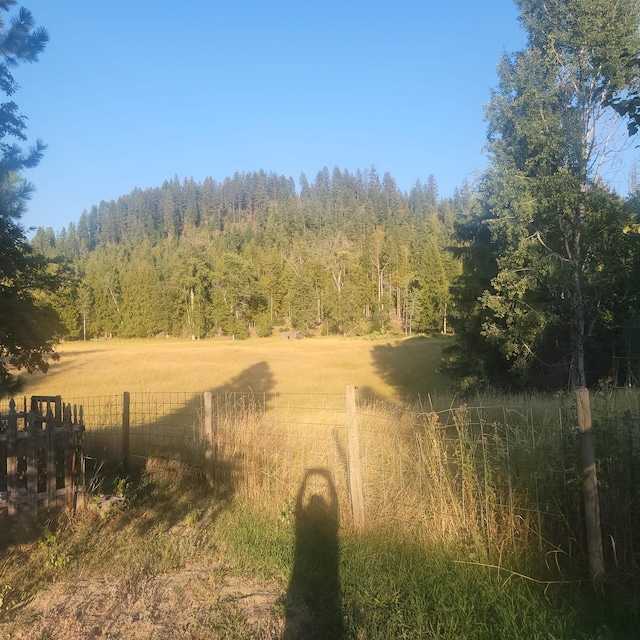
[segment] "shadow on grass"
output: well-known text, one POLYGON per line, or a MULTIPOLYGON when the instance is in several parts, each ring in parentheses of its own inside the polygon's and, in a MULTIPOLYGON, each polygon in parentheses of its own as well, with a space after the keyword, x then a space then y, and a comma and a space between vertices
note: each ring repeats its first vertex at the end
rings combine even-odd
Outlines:
POLYGON ((342 639, 344 634, 338 565, 339 559, 338 529, 339 525, 338 497, 330 472, 325 469, 308 469, 305 474, 297 496, 295 516, 295 545, 294 566, 287 593, 285 606, 286 622, 283 640, 323 638, 342 639))
MULTIPOLYGON (((233 497, 242 474, 242 452, 231 448, 215 451, 214 481, 212 487, 206 482, 204 470, 205 451, 203 427, 204 410, 202 394, 162 393, 131 394, 128 462, 123 457, 122 424, 93 431, 91 427, 91 415, 84 414, 87 427, 85 448, 88 455, 87 484, 96 493, 131 493, 134 500, 139 499, 148 507, 144 521, 135 524, 141 534, 162 522, 169 528, 177 524, 192 511, 205 510, 214 518, 233 497)), ((260 362, 248 368, 222 385, 211 390, 214 397, 214 417, 218 420, 218 413, 232 409, 240 415, 244 409, 264 408, 274 385, 274 378, 266 362, 260 362)), ((112 421, 122 417, 122 407, 111 412, 112 421)))
POLYGON ((262 361, 249 367, 236 376, 232 378, 226 383, 211 390, 214 396, 221 394, 237 392, 250 393, 255 396, 270 393, 273 389, 275 385, 275 380, 267 362, 262 361))
POLYGON ((0 558, 4 557, 9 549, 14 546, 28 544, 41 539, 43 529, 48 523, 57 519, 58 515, 61 511, 61 508, 49 509, 41 508, 38 512, 32 513, 25 508, 19 511, 17 515, 11 517, 5 512, 0 515, 0 558))
POLYGON ((443 349, 450 344, 450 338, 442 336, 436 337, 420 337, 410 338, 395 344, 378 345, 373 348, 372 355, 376 372, 388 384, 393 387, 400 398, 412 401, 431 393, 447 391, 451 386, 451 380, 439 371, 441 357, 443 349))
POLYGON ((65 375, 70 370, 75 369, 78 360, 81 368, 86 365, 85 356, 89 355, 97 357, 99 363, 99 358, 100 350, 88 350, 79 353, 71 351, 60 354, 58 351, 56 358, 50 362, 48 371, 44 373, 38 371, 30 373, 24 372, 15 375, 15 379, 18 384, 17 388, 12 391, 12 395, 20 393, 27 387, 33 385, 35 380, 46 378, 47 385, 64 371, 65 375))

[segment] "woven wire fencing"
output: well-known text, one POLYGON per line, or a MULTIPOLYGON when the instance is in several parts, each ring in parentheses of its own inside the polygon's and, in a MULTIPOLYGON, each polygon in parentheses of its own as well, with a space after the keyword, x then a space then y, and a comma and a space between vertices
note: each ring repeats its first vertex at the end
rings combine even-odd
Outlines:
POLYGON ((568 481, 572 472, 567 461, 562 411, 549 411, 544 415, 535 415, 531 408, 475 407, 463 406, 440 412, 415 413, 398 410, 395 415, 364 406, 361 411, 364 436, 363 465, 368 518, 373 517, 389 524, 440 540, 459 539, 497 549, 510 543, 543 544, 545 540, 561 541, 569 547, 576 541, 570 524, 573 520, 573 489, 568 481))
POLYGON ((201 464, 203 456, 201 431, 202 415, 202 394, 185 392, 150 393, 146 392, 116 395, 72 398, 70 402, 83 408, 84 421, 87 426, 85 448, 89 457, 101 462, 123 463, 123 423, 126 404, 128 416, 128 453, 133 460, 143 460, 151 456, 160 457, 178 457, 195 464, 201 464))
POLYGON ((320 495, 330 503, 336 503, 336 510, 342 522, 351 522, 347 480, 347 434, 345 396, 341 394, 244 394, 228 393, 214 396, 214 448, 213 473, 216 484, 228 494, 240 495, 288 517, 294 513, 297 504, 312 494, 320 495))
MULTIPOLYGON (((574 411, 564 403, 547 401, 518 406, 460 406, 436 413, 378 403, 360 403, 357 415, 366 524, 406 530, 421 540, 457 540, 495 550, 523 546, 575 557, 583 552, 582 491, 578 436, 574 411)), ((198 393, 131 393, 129 401, 129 451, 131 458, 178 457, 203 470, 212 463, 214 482, 229 496, 243 496, 284 514, 293 514, 302 492, 322 492, 337 503, 341 523, 352 524, 349 487, 347 414, 344 394, 278 394, 226 393, 213 396, 213 446, 208 459, 204 397, 198 393)), ((594 414, 603 535, 609 560, 623 566, 634 567, 640 550, 640 416, 637 411, 613 411, 594 414)), ((87 454, 97 460, 120 462, 123 450, 123 396, 63 399, 83 407, 87 454)))
MULTIPOLYGON (((563 558, 583 558, 585 553, 580 446, 575 410, 562 403, 534 403, 519 407, 491 406, 461 406, 440 412, 418 413, 360 405, 363 472, 367 520, 411 532, 423 540, 455 540, 484 546, 490 551, 518 548, 537 549, 559 565, 563 558)), ((601 412, 594 421, 603 543, 609 565, 637 573, 637 560, 640 547, 640 414, 629 412, 601 412)))

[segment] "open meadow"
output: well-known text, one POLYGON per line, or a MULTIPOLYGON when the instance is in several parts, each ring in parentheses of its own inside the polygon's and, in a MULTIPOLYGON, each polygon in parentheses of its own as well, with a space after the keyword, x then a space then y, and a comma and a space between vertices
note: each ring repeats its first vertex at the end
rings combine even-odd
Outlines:
POLYGON ((448 379, 437 371, 441 351, 448 343, 448 338, 443 337, 380 341, 331 338, 288 340, 276 337, 241 340, 220 339, 196 341, 172 339, 142 340, 100 340, 64 342, 59 347, 60 360, 52 362, 48 373, 24 374, 24 395, 61 395, 63 399, 118 394, 125 392, 154 392, 251 391, 255 393, 343 393, 347 384, 358 385, 360 397, 390 400, 406 400, 445 390, 449 385, 448 379))
POLYGON ((59 395, 84 407, 88 508, 70 517, 43 509, 33 518, 0 521, 0 635, 9 638, 250 638, 308 638, 310 629, 324 629, 319 637, 343 638, 524 639, 534 638, 629 639, 639 626, 637 472, 640 447, 637 394, 629 391, 594 394, 607 580, 596 593, 586 571, 574 407, 569 395, 479 396, 454 403, 449 381, 435 370, 448 339, 419 337, 402 340, 286 339, 276 338, 245 340, 101 340, 63 343, 49 373, 26 376, 22 395, 59 395), (357 524, 353 508, 354 460, 361 473, 363 523, 357 524), (357 385, 359 401, 351 422, 345 385, 357 385), (359 425, 359 444, 351 458, 353 423, 359 425))

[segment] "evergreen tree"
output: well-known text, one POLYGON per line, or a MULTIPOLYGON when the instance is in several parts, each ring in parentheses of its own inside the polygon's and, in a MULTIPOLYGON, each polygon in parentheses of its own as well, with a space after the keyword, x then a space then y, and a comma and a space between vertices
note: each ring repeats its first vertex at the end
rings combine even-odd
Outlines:
MULTIPOLYGON (((51 265, 28 244, 20 220, 33 189, 21 175, 22 170, 37 166, 45 147, 39 140, 26 152, 19 146, 25 139, 26 118, 20 114, 16 103, 9 101, 0 105, 0 310, 0 393, 14 388, 15 379, 10 375, 9 368, 46 371, 61 327, 58 316, 51 306, 41 301, 38 291, 53 292, 60 281, 51 265)), ((18 87, 9 69, 24 62, 35 62, 50 38, 44 28, 35 28, 33 17, 27 9, 21 7, 8 26, 0 19, 0 90, 11 97, 18 87)), ((8 11, 16 4, 14 0, 0 0, 0 11, 8 11)))

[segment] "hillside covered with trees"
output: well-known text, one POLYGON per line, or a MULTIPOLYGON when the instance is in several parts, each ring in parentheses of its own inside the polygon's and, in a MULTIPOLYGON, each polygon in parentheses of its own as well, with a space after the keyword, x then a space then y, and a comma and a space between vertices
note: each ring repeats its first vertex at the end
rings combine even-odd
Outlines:
POLYGON ((234 175, 220 183, 208 178, 202 183, 174 178, 157 188, 135 191, 110 202, 102 202, 57 234, 51 229, 38 229, 32 243, 45 257, 65 257, 76 275, 54 300, 70 336, 148 337, 163 332, 175 336, 268 336, 275 326, 286 326, 309 333, 357 335, 386 332, 391 321, 400 322, 407 334, 443 329, 450 299, 450 285, 459 273, 460 263, 448 249, 454 241, 454 220, 468 215, 474 197, 467 186, 457 191, 453 199, 439 200, 436 182, 431 175, 424 184, 417 182, 408 195, 400 191, 389 173, 380 178, 374 169, 355 172, 323 168, 310 183, 303 173, 297 186, 292 179, 262 171, 234 175))

